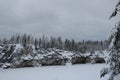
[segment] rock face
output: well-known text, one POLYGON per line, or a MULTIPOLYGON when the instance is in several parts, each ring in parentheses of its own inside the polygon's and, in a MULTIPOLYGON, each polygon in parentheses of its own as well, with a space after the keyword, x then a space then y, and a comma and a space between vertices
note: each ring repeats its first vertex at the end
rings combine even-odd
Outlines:
POLYGON ((76 58, 72 58, 71 62, 72 60, 72 64, 78 64, 82 63, 82 64, 86 63, 86 58, 84 57, 74 57, 76 58))
POLYGON ((95 61, 97 63, 105 63, 105 60, 102 58, 96 58, 95 61))
MULTIPOLYGON (((24 47, 19 44, 14 44, 16 45, 9 44, 11 45, 1 46, 0 49, 0 67, 7 68, 14 68, 29 67, 42 66, 59 65, 73 64, 77 64, 94 63, 105 63, 105 61, 103 57, 100 57, 100 55, 97 56, 93 55, 88 54, 90 53, 86 54, 86 55, 79 52, 73 52, 62 50, 52 48, 48 49, 42 49, 42 48, 38 50, 35 50, 33 46, 32 48, 32 45, 26 48, 22 48, 24 47)), ((98 55, 98 52, 97 53, 98 55)))
POLYGON ((78 55, 73 55, 71 61, 72 64, 78 64, 82 63, 82 64, 86 63, 86 57, 85 57, 78 55))
POLYGON ((99 57, 91 58, 90 56, 88 57, 89 56, 86 57, 79 55, 74 54, 72 57, 71 62, 73 64, 80 64, 91 63, 95 64, 93 63, 105 63, 106 62, 104 58, 99 57))
POLYGON ((97 57, 93 59, 92 62, 93 63, 105 63, 106 62, 105 59, 98 57, 97 57))
POLYGON ((39 66, 39 62, 36 60, 21 60, 23 61, 19 62, 19 64, 13 64, 13 67, 17 68, 24 67, 32 67, 39 66))
POLYGON ((2 67, 4 64, 5 63, 0 63, 0 67, 2 67))
POLYGON ((66 60, 68 60, 61 55, 59 54, 53 54, 51 55, 44 56, 44 58, 40 60, 40 64, 43 66, 56 65, 65 65, 66 64, 66 60))
POLYGON ((86 63, 91 63, 92 61, 93 60, 89 57, 86 58, 86 63))

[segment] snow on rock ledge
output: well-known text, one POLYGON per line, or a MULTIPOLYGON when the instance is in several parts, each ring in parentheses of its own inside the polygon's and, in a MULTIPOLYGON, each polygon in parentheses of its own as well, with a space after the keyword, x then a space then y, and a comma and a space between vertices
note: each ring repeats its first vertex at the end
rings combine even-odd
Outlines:
POLYGON ((90 63, 94 61, 94 63, 104 63, 105 61, 106 56, 107 52, 108 51, 101 51, 103 52, 97 51, 94 53, 92 53, 88 52, 83 54, 79 52, 74 52, 68 51, 52 48, 46 49, 42 49, 42 48, 38 50, 35 50, 33 45, 31 45, 26 49, 25 49, 19 44, 15 44, 13 45, 9 45, 6 47, 2 47, 0 50, 0 63, 4 63, 3 68, 9 68, 14 67, 12 68, 28 67, 33 67, 43 65, 41 66, 57 65, 65 65, 69 63, 70 64, 77 64, 86 63, 90 63), (9 65, 5 64, 7 63, 11 64, 9 65))

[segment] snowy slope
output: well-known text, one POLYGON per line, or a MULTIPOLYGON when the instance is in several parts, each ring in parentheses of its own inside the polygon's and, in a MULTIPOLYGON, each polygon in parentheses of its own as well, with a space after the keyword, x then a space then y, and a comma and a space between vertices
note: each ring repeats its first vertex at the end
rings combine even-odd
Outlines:
POLYGON ((10 69, 0 69, 0 80, 107 80, 108 76, 104 77, 105 78, 100 78, 100 70, 105 66, 107 65, 103 64, 79 64, 81 65, 65 66, 57 66, 43 67, 27 68, 10 69))

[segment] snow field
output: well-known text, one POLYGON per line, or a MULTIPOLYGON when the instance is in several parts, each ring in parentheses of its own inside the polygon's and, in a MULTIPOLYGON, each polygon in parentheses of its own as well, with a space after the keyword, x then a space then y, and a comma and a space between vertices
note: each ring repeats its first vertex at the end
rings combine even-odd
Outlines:
POLYGON ((108 78, 108 76, 101 78, 100 77, 100 70, 107 65, 103 64, 79 64, 79 65, 63 66, 51 66, 41 67, 25 68, 8 69, 0 69, 0 80, 107 80, 108 78))

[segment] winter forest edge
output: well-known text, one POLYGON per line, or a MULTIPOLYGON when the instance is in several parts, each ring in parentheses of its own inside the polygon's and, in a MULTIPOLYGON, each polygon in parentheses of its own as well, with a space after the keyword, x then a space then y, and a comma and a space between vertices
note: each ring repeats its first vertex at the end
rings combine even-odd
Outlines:
MULTIPOLYGON (((120 22, 117 22, 116 26, 115 24, 115 32, 111 34, 111 35, 108 40, 101 41, 97 41, 87 40, 89 41, 84 40, 80 41, 75 41, 73 38, 72 40, 66 39, 62 39, 62 37, 55 37, 51 36, 50 38, 44 35, 41 37, 37 37, 37 38, 30 35, 26 34, 21 35, 17 34, 8 38, 1 38, 0 41, 0 67, 4 69, 12 69, 19 68, 32 67, 51 66, 55 66, 57 65, 62 66, 80 64, 100 64, 107 63, 105 64, 109 67, 105 68, 103 68, 100 72, 100 78, 105 77, 105 75, 109 75, 109 79, 107 80, 119 80, 120 78, 120 22)), ((120 0, 117 5, 116 4, 115 9, 110 18, 111 19, 115 17, 119 17, 120 7, 120 0)))
POLYGON ((104 57, 100 56, 101 55, 105 55, 103 52, 107 49, 110 41, 107 40, 103 41, 84 41, 84 40, 80 42, 76 42, 73 40, 65 39, 65 41, 62 40, 61 37, 56 38, 52 37, 49 39, 43 35, 42 38, 37 39, 36 37, 35 40, 32 36, 24 34, 25 35, 16 35, 12 37, 9 39, 3 38, 5 39, 0 40, 0 45, 1 57, 0 55, 1 66, 5 67, 3 68, 12 67, 30 67, 42 65, 64 65, 68 62, 75 64, 80 63, 85 63, 89 62, 90 63, 96 60, 96 62, 104 63, 105 62, 104 57))

